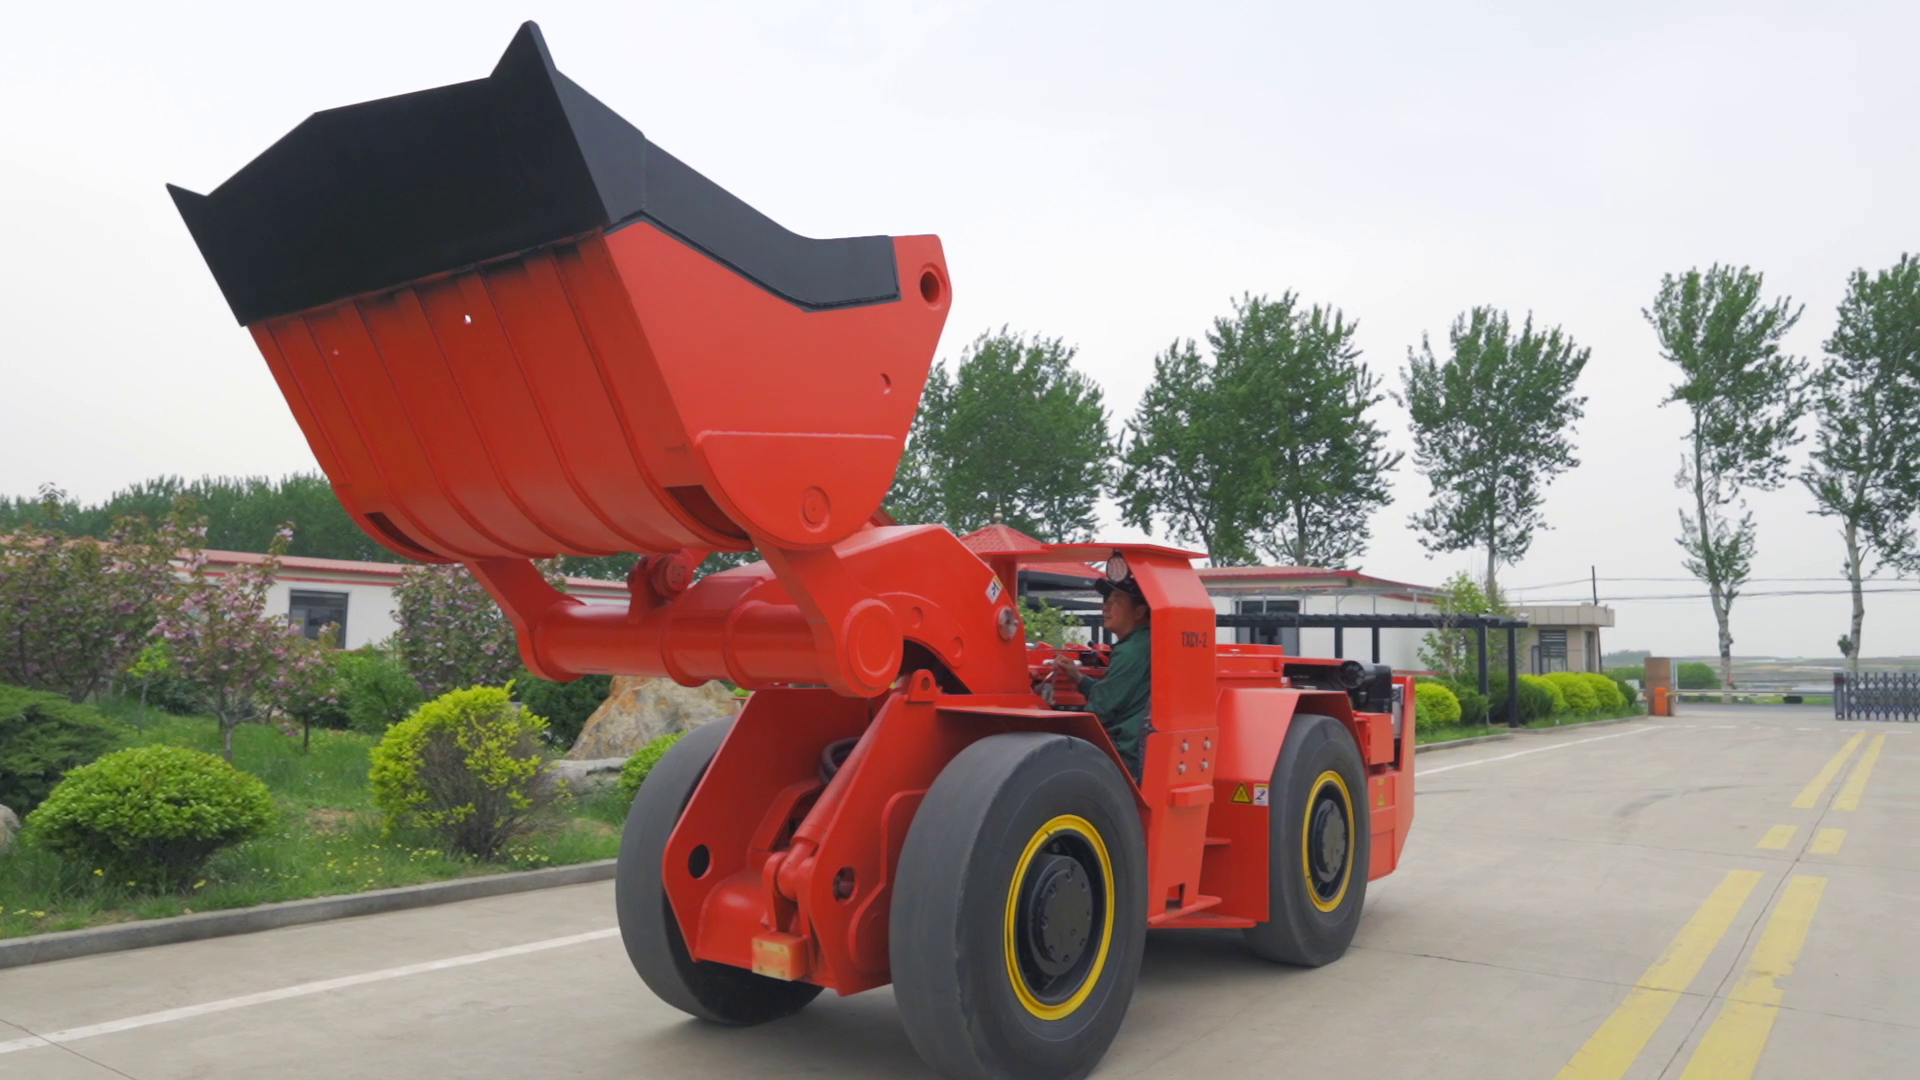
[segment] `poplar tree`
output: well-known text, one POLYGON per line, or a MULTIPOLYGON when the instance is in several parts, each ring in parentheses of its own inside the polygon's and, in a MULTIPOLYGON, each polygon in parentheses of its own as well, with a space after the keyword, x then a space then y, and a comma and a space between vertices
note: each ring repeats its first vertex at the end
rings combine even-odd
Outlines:
POLYGON ((1418 350, 1410 349, 1397 400, 1407 408, 1413 429, 1416 468, 1429 482, 1431 504, 1410 519, 1426 549, 1436 552, 1485 550, 1487 593, 1497 592, 1497 568, 1524 557, 1536 532, 1546 526, 1542 505, 1547 484, 1558 474, 1578 466, 1572 436, 1587 399, 1572 392, 1591 354, 1558 328, 1536 329, 1530 314, 1516 331, 1504 311, 1478 306, 1455 319, 1449 331, 1449 355, 1437 358, 1424 334, 1418 350))
POLYGON ((1858 674, 1864 617, 1863 580, 1886 565, 1913 570, 1916 563, 1913 518, 1920 502, 1920 258, 1905 254, 1896 265, 1869 276, 1864 269, 1854 271, 1839 309, 1836 328, 1824 344, 1827 358, 1811 379, 1811 410, 1816 419, 1815 446, 1799 478, 1816 500, 1816 513, 1837 519, 1845 550, 1844 572, 1851 592, 1850 630, 1841 642, 1851 673, 1858 674))
POLYGON ((1781 342, 1802 314, 1787 298, 1763 300, 1763 275, 1748 268, 1715 266, 1664 276, 1652 306, 1642 314, 1657 334, 1663 356, 1679 368, 1681 377, 1662 404, 1680 403, 1688 409, 1690 424, 1676 486, 1689 493, 1692 509, 1679 511, 1685 569, 1707 584, 1717 625, 1722 685, 1731 685, 1731 609, 1750 574, 1756 539, 1754 521, 1744 502, 1745 490, 1775 490, 1787 477, 1788 451, 1799 439, 1793 428, 1804 410, 1803 361, 1782 351, 1781 342))

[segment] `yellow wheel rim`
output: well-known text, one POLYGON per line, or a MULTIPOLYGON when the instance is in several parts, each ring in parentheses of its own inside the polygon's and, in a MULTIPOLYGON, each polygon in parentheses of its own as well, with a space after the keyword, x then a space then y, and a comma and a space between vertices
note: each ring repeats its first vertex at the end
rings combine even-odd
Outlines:
POLYGON ((1076 815, 1058 815, 1040 827, 1026 845, 1014 869, 1005 909, 1003 940, 1008 977, 1018 999, 1031 1014, 1043 1020, 1057 1020, 1072 1014, 1089 998, 1098 983, 1111 949, 1115 909, 1115 890, 1111 860, 1099 831, 1087 820, 1076 815), (1063 1001, 1049 1004, 1038 997, 1022 969, 1017 927, 1022 886, 1038 855, 1052 842, 1067 835, 1091 850, 1099 865, 1100 908, 1102 913, 1099 941, 1091 963, 1075 991, 1063 1001))
POLYGON ((1349 887, 1353 871, 1353 855, 1356 845, 1356 819, 1350 790, 1344 778, 1335 770, 1326 770, 1316 779, 1310 789, 1302 824, 1302 868, 1309 898, 1319 911, 1330 913, 1338 909, 1349 887), (1324 796, 1327 801, 1333 801, 1347 828, 1347 847, 1342 856, 1342 867, 1337 886, 1330 897, 1323 896, 1323 884, 1315 878, 1312 848, 1313 828, 1317 810, 1324 796))

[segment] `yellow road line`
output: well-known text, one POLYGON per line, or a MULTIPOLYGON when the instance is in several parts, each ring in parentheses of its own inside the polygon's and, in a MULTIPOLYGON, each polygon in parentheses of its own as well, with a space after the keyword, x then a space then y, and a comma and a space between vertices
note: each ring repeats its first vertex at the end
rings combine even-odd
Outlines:
POLYGON ((1743 975, 1730 994, 1720 1014, 1696 1048, 1680 1080, 1746 1080, 1752 1076, 1768 1040, 1784 993, 1775 981, 1792 973, 1828 880, 1819 877, 1795 876, 1789 883, 1764 930, 1743 975))
POLYGON ((1763 876, 1757 871, 1736 870, 1728 873, 1618 1007, 1557 1075, 1555 1080, 1619 1080, 1633 1064, 1708 959, 1763 876))
POLYGON ((1783 850, 1791 843, 1797 831, 1797 827, 1792 825, 1778 825, 1771 827, 1757 844, 1757 848, 1772 850, 1783 850))
POLYGON ((1795 809, 1808 809, 1814 807, 1828 786, 1838 774, 1854 751, 1864 739, 1864 731, 1854 735, 1827 763, 1791 804, 1795 809))
POLYGON ((1846 835, 1846 830, 1838 828, 1824 828, 1819 830, 1809 848, 1810 853, 1817 854, 1838 854, 1844 842, 1846 835))
POLYGON ((1838 811, 1855 811, 1887 737, 1884 733, 1876 736, 1859 760, 1834 801, 1834 809, 1838 811))

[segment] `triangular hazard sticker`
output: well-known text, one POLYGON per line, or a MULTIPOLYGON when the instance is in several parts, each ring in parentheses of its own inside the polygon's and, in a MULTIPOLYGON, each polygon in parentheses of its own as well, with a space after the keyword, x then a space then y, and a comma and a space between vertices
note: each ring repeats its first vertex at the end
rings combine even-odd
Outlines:
POLYGON ((1245 783, 1237 785, 1231 800, 1233 803, 1250 804, 1252 800, 1248 787, 1245 783))

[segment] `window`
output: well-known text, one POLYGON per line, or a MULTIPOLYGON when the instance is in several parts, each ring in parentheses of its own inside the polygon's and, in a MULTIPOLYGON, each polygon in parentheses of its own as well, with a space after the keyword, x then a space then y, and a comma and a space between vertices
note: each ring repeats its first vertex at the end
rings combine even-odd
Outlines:
POLYGON ((308 591, 291 591, 289 615, 292 622, 308 638, 317 640, 325 627, 332 625, 336 627, 336 643, 344 647, 348 604, 349 597, 347 593, 308 591))
MULTIPOLYGON (((1299 627, 1242 627, 1235 630, 1235 642, 1242 644, 1280 645, 1291 655, 1299 656, 1299 627)), ((1250 615, 1267 614, 1297 614, 1300 610, 1300 600, 1242 600, 1237 602, 1237 613, 1250 615)))
POLYGON ((1567 631, 1563 629, 1539 629, 1536 642, 1533 648, 1533 674, 1544 674, 1567 671, 1567 631))

